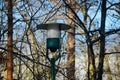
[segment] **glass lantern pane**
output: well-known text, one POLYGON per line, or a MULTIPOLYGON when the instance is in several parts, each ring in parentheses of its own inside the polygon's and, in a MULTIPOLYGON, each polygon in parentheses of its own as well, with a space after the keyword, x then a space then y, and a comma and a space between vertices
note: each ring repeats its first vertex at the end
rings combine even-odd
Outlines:
POLYGON ((59 26, 58 26, 54 24, 49 27, 48 28, 48 38, 59 38, 60 34, 59 36, 60 33, 59 32, 59 26))

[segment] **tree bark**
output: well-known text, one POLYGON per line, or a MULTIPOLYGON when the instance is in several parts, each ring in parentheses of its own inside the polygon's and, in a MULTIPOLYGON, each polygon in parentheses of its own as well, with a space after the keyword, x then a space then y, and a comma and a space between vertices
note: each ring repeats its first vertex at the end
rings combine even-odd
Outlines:
POLYGON ((110 72, 109 60, 109 55, 106 55, 104 61, 105 66, 104 66, 107 77, 108 80, 112 80, 111 71, 110 72))
POLYGON ((74 47, 75 43, 74 38, 74 34, 71 33, 74 33, 75 29, 74 28, 69 30, 70 33, 68 35, 68 47, 67 51, 68 49, 67 53, 68 52, 67 65, 67 74, 68 80, 75 80, 75 48, 74 47))
POLYGON ((13 59, 12 55, 13 51, 12 47, 13 47, 12 41, 13 27, 13 22, 12 9, 12 0, 8 0, 8 8, 7 6, 8 10, 8 33, 7 38, 8 36, 7 43, 8 50, 7 57, 7 79, 5 80, 13 80, 13 74, 12 76, 13 72, 13 59))
MULTIPOLYGON (((68 80, 75 80, 75 23, 71 20, 72 19, 74 19, 75 18, 73 12, 72 14, 71 10, 68 9, 68 14, 67 14, 71 19, 69 19, 68 20, 68 24, 72 26, 73 27, 69 30, 68 37, 68 44, 67 53, 68 51, 67 60, 67 74, 68 80)), ((74 9, 75 9, 75 1, 73 0, 68 0, 68 4, 74 9)))
MULTIPOLYGON (((90 80, 96 80, 96 70, 95 61, 95 57, 94 53, 92 40, 90 36, 89 31, 87 31, 87 28, 85 32, 86 32, 86 40, 87 46, 88 60, 88 70, 87 75, 88 75, 87 79, 90 80)), ((84 24, 86 28, 87 26, 87 18, 88 14, 86 13, 88 13, 87 0, 84 0, 84 7, 85 5, 84 9, 85 13, 84 14, 84 24)), ((84 52, 84 54, 85 54, 85 53, 84 52)))
POLYGON ((101 21, 100 34, 100 53, 99 58, 98 71, 97 79, 100 80, 102 80, 103 68, 104 61, 105 51, 105 28, 106 14, 106 0, 102 0, 102 6, 101 4, 102 9, 101 14, 101 21))
POLYGON ((89 36, 87 36, 88 40, 87 42, 88 50, 88 80, 96 80, 96 71, 95 60, 95 56, 93 50, 93 45, 92 44, 89 36))

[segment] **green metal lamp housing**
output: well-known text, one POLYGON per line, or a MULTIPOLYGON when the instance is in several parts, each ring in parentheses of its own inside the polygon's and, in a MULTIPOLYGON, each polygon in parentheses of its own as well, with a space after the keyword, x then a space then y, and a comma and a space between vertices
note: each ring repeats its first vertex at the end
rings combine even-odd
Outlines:
POLYGON ((61 44, 60 43, 60 35, 61 37, 60 32, 62 30, 67 30, 72 27, 69 26, 69 25, 61 23, 50 23, 46 24, 41 24, 37 26, 37 30, 38 29, 48 30, 48 34, 46 35, 48 35, 46 47, 48 48, 46 49, 50 49, 51 52, 56 52, 57 49, 60 49, 61 44))
POLYGON ((47 49, 50 49, 51 52, 55 52, 56 50, 60 48, 61 44, 60 46, 60 39, 58 38, 47 38, 47 49))

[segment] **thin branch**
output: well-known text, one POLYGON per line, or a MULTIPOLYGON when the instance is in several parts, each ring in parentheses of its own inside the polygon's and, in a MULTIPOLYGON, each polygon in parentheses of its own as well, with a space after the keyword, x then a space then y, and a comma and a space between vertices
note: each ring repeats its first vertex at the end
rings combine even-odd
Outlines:
POLYGON ((119 3, 116 3, 112 4, 108 7, 105 9, 109 9, 114 6, 119 5, 120 5, 120 1, 119 3))
POLYGON ((63 0, 63 1, 66 6, 67 7, 68 7, 75 16, 75 17, 78 21, 81 28, 87 33, 87 29, 85 28, 84 24, 81 20, 76 13, 71 7, 65 0, 63 0))
POLYGON ((120 54, 120 52, 112 52, 108 53, 105 53, 105 55, 114 54, 120 54))
MULTIPOLYGON (((28 56, 22 54, 26 54, 25 53, 19 54, 17 52, 13 52, 14 56, 18 57, 19 59, 21 55, 22 58, 24 58, 34 63, 39 64, 43 66, 48 67, 50 68, 51 67, 47 65, 36 61, 35 60, 28 57, 28 56)), ((2 47, 0 47, 0 49, 5 50, 3 51, 7 51, 7 49, 2 47)), ((20 50, 19 52, 21 52, 20 50)))
POLYGON ((120 31, 120 27, 119 29, 115 29, 109 30, 109 31, 105 33, 105 37, 106 36, 113 34, 114 34, 120 31))
MULTIPOLYGON (((105 33, 105 37, 110 35, 113 34, 114 34, 120 31, 120 29, 114 29, 110 30, 106 32, 105 33)), ((100 37, 98 37, 98 38, 92 41, 92 43, 94 43, 100 40, 100 37)))

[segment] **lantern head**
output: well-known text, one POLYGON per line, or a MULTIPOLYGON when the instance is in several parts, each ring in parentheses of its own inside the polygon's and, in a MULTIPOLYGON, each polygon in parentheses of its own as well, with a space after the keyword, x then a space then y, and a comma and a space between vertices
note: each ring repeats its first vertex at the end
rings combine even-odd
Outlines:
POLYGON ((62 30, 67 30, 71 27, 69 25, 60 23, 50 23, 46 24, 41 24, 37 26, 37 29, 41 29, 49 31, 47 33, 47 49, 50 49, 51 52, 56 52, 56 50, 60 48, 61 44, 60 43, 60 35, 61 37, 60 32, 62 30))

